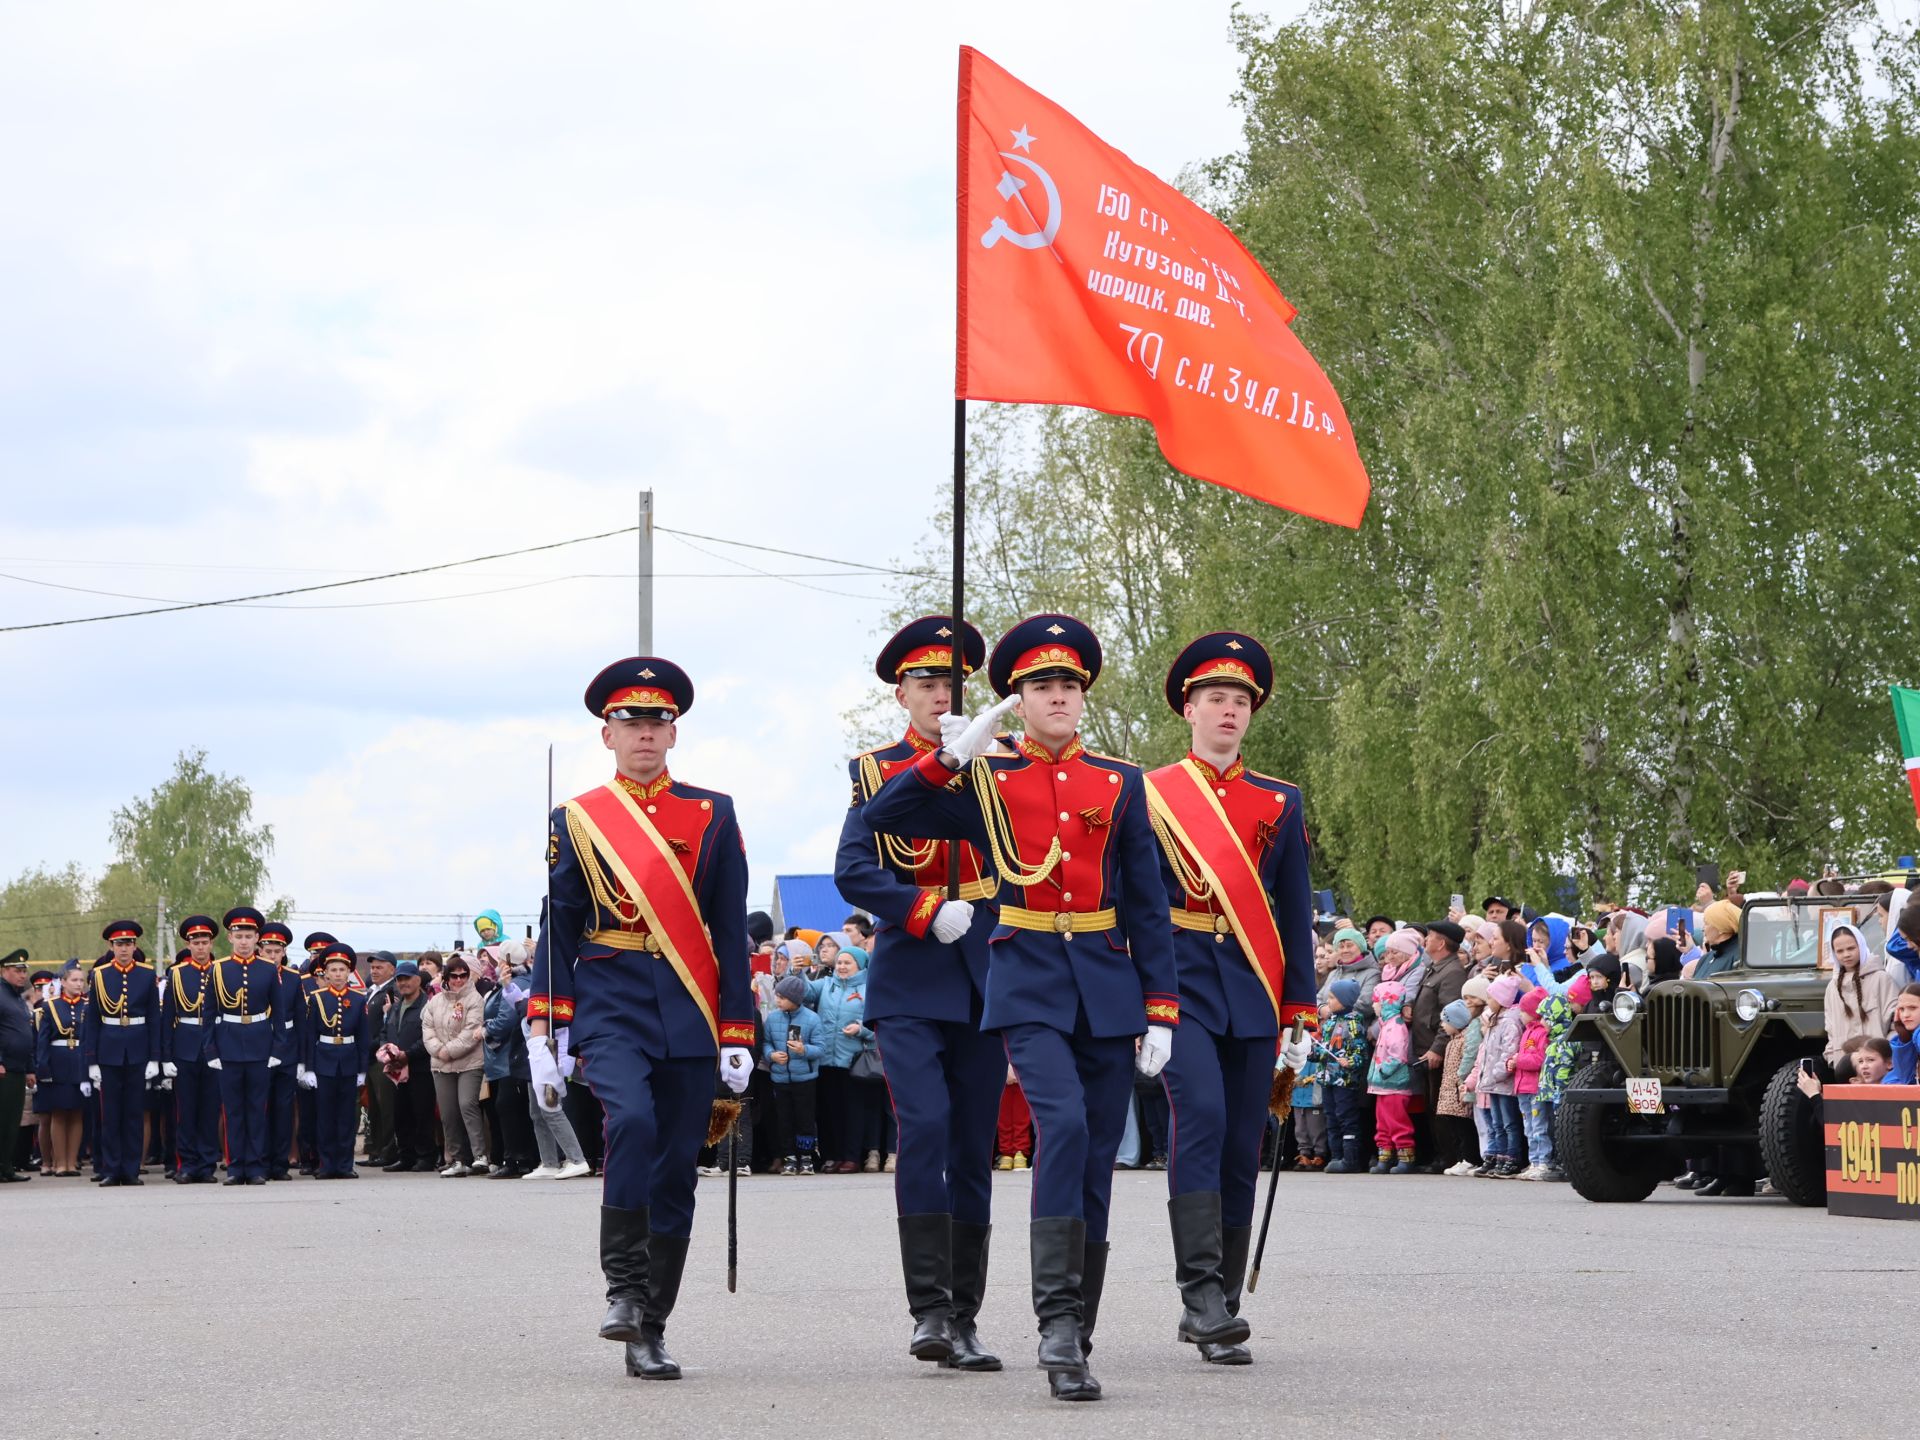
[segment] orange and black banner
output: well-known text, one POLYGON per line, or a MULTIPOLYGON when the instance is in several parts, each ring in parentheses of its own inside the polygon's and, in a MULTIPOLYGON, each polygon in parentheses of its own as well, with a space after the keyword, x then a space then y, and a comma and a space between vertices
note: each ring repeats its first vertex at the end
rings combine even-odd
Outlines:
POLYGON ((1829 1214, 1872 1218, 1920 1220, 1920 1086, 1836 1085, 1825 1087, 1822 1096, 1829 1214))

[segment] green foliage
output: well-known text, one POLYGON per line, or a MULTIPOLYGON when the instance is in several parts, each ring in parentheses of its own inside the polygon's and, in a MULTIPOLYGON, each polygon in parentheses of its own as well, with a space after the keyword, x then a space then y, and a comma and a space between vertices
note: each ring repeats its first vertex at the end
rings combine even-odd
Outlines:
POLYGON ((146 796, 114 812, 111 835, 120 860, 108 878, 124 867, 126 883, 165 897, 178 914, 191 907, 217 916, 232 905, 253 904, 265 885, 273 846, 272 826, 252 824, 252 793, 244 781, 208 770, 204 750, 181 753, 171 776, 146 796))
POLYGON ((94 918, 86 913, 91 899, 87 877, 76 863, 57 870, 32 868, 0 888, 0 952, 22 946, 27 948, 36 966, 99 953, 99 930, 109 917, 94 918))
MULTIPOLYGON (((1277 686, 1249 741, 1252 762, 1305 785, 1319 883, 1407 914, 1433 911, 1451 889, 1548 902, 1555 874, 1578 876, 1581 898, 1690 895, 1697 862, 1749 869, 1759 887, 1825 862, 1870 869, 1911 844, 1913 823, 1886 710, 1885 684, 1916 679, 1910 656, 1920 578, 1920 360, 1920 39, 1874 20, 1872 6, 1772 0, 1597 7, 1572 0, 1326 0, 1299 24, 1240 21, 1246 149, 1207 168, 1197 185, 1301 308, 1296 329, 1339 387, 1376 488, 1359 532, 1317 525, 1171 474, 1140 423, 1080 413, 987 411, 975 424, 969 476, 969 614, 987 631, 1039 607, 1075 610, 1108 644, 1108 670, 1090 704, 1090 742, 1150 762, 1177 754, 1183 730, 1158 697, 1165 661, 1183 640, 1210 628, 1246 628, 1275 651, 1277 686)), ((928 582, 902 608, 945 607, 941 584, 928 582)), ((944 571, 944 521, 922 552, 927 569, 944 571)))

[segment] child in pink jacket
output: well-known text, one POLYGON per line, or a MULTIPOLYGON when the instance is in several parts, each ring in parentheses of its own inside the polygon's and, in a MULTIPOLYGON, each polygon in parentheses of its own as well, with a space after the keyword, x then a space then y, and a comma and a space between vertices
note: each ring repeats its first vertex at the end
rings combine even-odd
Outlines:
POLYGON ((1514 1080, 1514 1094, 1523 1118, 1528 1146, 1528 1168, 1517 1177, 1528 1180, 1544 1180, 1551 1157, 1551 1141, 1534 1120, 1534 1098, 1538 1093, 1550 1038, 1548 1025, 1540 1017, 1541 1007, 1549 997, 1547 989, 1535 987, 1520 999, 1519 1007, 1526 1017, 1526 1025, 1511 1063, 1514 1080))

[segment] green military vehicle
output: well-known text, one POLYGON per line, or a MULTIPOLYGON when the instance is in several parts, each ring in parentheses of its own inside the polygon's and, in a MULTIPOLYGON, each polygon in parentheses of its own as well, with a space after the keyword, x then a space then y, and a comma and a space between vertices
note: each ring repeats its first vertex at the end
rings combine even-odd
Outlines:
POLYGON ((1768 1176, 1777 1192, 1801 1206, 1825 1203, 1825 1155, 1818 1108, 1794 1083, 1801 1059, 1820 1056, 1825 1044, 1824 994, 1832 972, 1822 936, 1840 918, 1858 926, 1876 951, 1885 941, 1885 911, 1855 897, 1751 898, 1741 910, 1739 964, 1707 979, 1666 980, 1640 995, 1623 988, 1577 1019, 1572 1033, 1588 1058, 1571 1080, 1555 1116, 1555 1155, 1578 1194, 1594 1202, 1638 1202, 1693 1163, 1721 1176, 1768 1176))

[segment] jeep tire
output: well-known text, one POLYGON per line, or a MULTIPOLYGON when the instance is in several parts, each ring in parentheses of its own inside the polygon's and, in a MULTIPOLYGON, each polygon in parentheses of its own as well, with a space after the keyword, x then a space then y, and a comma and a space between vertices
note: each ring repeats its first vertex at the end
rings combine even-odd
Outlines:
POLYGON ((1795 1204, 1810 1207, 1824 1206, 1826 1198, 1825 1145, 1820 1103, 1805 1096, 1797 1086, 1798 1059, 1777 1069, 1766 1089, 1760 1116, 1759 1137, 1764 1166, 1775 1191, 1795 1204))
MULTIPOLYGON (((1624 1107, 1564 1102, 1556 1108, 1554 1137, 1555 1155, 1575 1191, 1589 1201, 1600 1203, 1639 1202, 1649 1197, 1671 1170, 1659 1146, 1630 1144, 1615 1138, 1625 1121, 1624 1107), (1630 1153, 1645 1148, 1644 1158, 1630 1153)), ((1619 1083, 1619 1071, 1612 1062, 1604 1060, 1592 1063, 1576 1074, 1568 1084, 1568 1090, 1615 1088, 1619 1083)))

